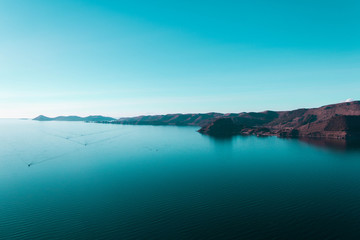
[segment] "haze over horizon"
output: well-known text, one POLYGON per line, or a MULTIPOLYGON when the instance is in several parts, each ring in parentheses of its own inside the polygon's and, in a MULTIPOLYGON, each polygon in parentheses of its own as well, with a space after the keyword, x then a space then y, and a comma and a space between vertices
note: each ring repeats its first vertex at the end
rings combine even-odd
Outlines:
POLYGON ((76 1, 14 0, 2 0, 0 4, 0 118, 69 115, 103 115, 115 117, 155 114, 197 112, 235 112, 291 109, 320 106, 344 101, 348 99, 360 100, 360 75, 360 2, 354 0, 336 1, 253 1, 249 2, 237 1, 183 1, 176 3, 165 1, 112 1, 80 0, 76 1))

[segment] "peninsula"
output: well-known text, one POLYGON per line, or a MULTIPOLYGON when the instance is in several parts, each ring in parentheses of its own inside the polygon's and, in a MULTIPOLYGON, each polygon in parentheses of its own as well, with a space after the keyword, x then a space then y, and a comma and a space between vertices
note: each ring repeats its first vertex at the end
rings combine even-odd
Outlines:
POLYGON ((355 101, 329 105, 318 108, 304 109, 299 109, 291 111, 267 111, 256 113, 252 112, 248 113, 232 114, 220 117, 200 129, 199 132, 205 134, 217 136, 246 135, 269 136, 275 135, 280 137, 299 138, 322 138, 345 139, 360 139, 360 101, 355 101))

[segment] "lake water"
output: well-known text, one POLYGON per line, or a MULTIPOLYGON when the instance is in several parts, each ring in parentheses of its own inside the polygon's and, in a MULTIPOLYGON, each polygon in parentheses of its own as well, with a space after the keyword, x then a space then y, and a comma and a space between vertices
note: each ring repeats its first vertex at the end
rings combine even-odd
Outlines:
POLYGON ((112 125, 76 122, 42 122, 19 120, 0 120, 0 239, 235 239, 360 239, 360 153, 358 149, 343 150, 321 147, 296 140, 275 138, 237 137, 230 139, 216 139, 199 134, 196 127, 112 125))

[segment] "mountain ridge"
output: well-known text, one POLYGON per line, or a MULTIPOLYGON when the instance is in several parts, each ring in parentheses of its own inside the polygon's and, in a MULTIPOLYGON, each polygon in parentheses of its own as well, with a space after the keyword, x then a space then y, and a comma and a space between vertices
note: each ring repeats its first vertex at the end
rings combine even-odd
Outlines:
POLYGON ((273 111, 269 110, 261 112, 221 113, 212 112, 208 113, 169 114, 161 115, 145 115, 133 117, 126 117, 117 119, 97 115, 85 117, 71 116, 60 116, 51 118, 41 115, 33 119, 40 121, 80 121, 117 124, 142 125, 166 125, 189 126, 197 126, 201 127, 198 132, 208 135, 218 137, 225 137, 239 135, 273 136, 293 138, 325 138, 348 139, 360 139, 360 101, 353 101, 327 105, 316 108, 303 108, 287 111, 273 111))

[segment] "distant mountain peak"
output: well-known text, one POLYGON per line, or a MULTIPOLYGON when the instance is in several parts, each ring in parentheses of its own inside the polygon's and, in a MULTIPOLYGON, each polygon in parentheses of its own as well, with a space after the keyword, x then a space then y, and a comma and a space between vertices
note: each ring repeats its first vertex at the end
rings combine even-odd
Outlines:
POLYGON ((38 116, 32 120, 44 121, 48 121, 52 119, 43 115, 40 115, 38 116))

